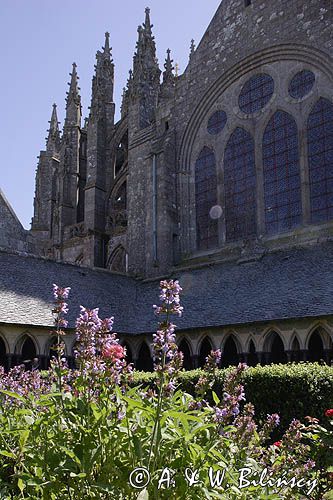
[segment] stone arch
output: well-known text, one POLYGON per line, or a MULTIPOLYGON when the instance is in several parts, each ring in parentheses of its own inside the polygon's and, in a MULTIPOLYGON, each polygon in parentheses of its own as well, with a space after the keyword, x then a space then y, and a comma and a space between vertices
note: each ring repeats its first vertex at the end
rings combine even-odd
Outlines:
POLYGON ((125 249, 122 245, 118 245, 113 251, 110 256, 108 260, 107 267, 109 270, 122 273, 126 273, 127 271, 127 254, 125 249))
POLYGON ((20 336, 16 343, 15 350, 16 357, 18 362, 24 363, 26 369, 31 369, 33 360, 39 356, 40 350, 36 339, 29 333, 25 333, 20 336))
POLYGON ((182 352, 184 357, 183 360, 183 366, 185 370, 190 370, 193 368, 192 355, 190 344, 184 336, 180 341, 178 346, 178 350, 182 352))
MULTIPOLYGON (((192 220, 193 192, 192 188, 193 180, 191 175, 193 163, 193 152, 196 147, 196 143, 202 135, 204 124, 210 111, 215 109, 216 102, 220 102, 224 93, 230 88, 237 85, 242 79, 262 68, 272 68, 272 64, 283 62, 308 66, 315 70, 319 70, 323 76, 333 80, 333 66, 331 58, 327 58, 327 54, 318 49, 300 44, 282 44, 266 48, 248 56, 223 73, 217 79, 207 86, 207 90, 194 108, 180 142, 178 185, 180 194, 181 240, 181 251, 185 254, 191 254, 195 249, 195 237, 192 220)), ((260 210, 257 216, 261 235, 264 228, 260 210)), ((261 194, 261 172, 259 172, 259 186, 261 194)), ((263 201, 260 196, 258 203, 261 207, 263 201)), ((296 112, 297 120, 300 113, 296 112)), ((219 163, 221 155, 217 156, 219 163)), ((258 140, 262 141, 262 134, 258 140)), ((283 104, 282 98, 279 106, 283 104)), ((257 130, 255 135, 257 143, 257 130)))
POLYGON ((209 87, 206 93, 194 110, 188 124, 181 141, 180 150, 180 162, 183 169, 190 169, 190 156, 196 136, 197 132, 207 113, 207 109, 212 108, 217 99, 224 93, 226 89, 239 80, 245 75, 272 63, 285 60, 304 63, 320 70, 333 81, 333 69, 332 59, 324 52, 318 49, 300 44, 280 44, 257 52, 245 58, 225 72, 209 87))
POLYGON ((199 367, 203 367, 205 365, 207 356, 210 354, 211 350, 213 350, 213 344, 209 336, 206 335, 201 341, 198 353, 198 365, 199 367))
POLYGON ((307 339, 308 360, 313 362, 323 360, 325 359, 325 354, 324 350, 325 348, 325 344, 323 332, 322 327, 318 327, 312 330, 307 339))
POLYGON ((4 337, 0 334, 0 366, 6 367, 7 356, 7 353, 9 353, 8 345, 4 337))
POLYGON ((296 332, 292 336, 290 344, 291 358, 290 360, 293 362, 297 362, 301 361, 301 343, 296 332))
POLYGON ((268 357, 270 363, 286 363, 287 359, 285 351, 285 347, 282 336, 275 328, 274 330, 270 331, 266 337, 265 342, 265 349, 266 353, 269 353, 269 359, 268 357))
POLYGON ((248 345, 248 355, 247 364, 250 366, 256 366, 258 363, 258 357, 256 347, 253 338, 251 338, 248 345))
POLYGON ((239 344, 236 338, 233 334, 229 334, 225 339, 222 349, 222 366, 225 367, 238 365, 239 361, 239 344))
POLYGON ((136 369, 139 371, 153 372, 153 361, 151 355, 150 349, 145 341, 143 341, 139 349, 138 354, 138 358, 136 364, 136 369))

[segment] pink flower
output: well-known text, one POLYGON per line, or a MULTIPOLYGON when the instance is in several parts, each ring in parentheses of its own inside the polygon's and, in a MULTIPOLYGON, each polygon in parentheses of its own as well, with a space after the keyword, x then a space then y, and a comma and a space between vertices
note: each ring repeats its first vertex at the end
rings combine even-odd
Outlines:
POLYGON ((333 409, 329 409, 325 411, 325 416, 329 417, 333 417, 333 409))
POLYGON ((278 447, 278 448, 282 446, 282 441, 278 441, 274 443, 274 446, 278 447))
POLYGON ((124 349, 121 345, 117 344, 113 344, 104 348, 102 354, 104 358, 108 358, 109 359, 113 362, 115 362, 124 358, 125 357, 125 353, 124 349))

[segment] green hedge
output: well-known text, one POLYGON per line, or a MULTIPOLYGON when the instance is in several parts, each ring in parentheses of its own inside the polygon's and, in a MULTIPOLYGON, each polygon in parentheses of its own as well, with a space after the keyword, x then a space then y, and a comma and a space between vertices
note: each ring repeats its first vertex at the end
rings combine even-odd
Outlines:
MULTIPOLYGON (((288 426, 292 419, 297 418, 304 422, 304 417, 308 415, 319 419, 323 425, 328 420, 324 415, 325 410, 333 407, 333 368, 326 365, 320 365, 316 363, 289 364, 285 365, 272 365, 250 368, 244 373, 243 382, 245 387, 246 401, 254 404, 258 422, 264 419, 267 414, 279 413, 281 420, 280 431, 288 426)), ((186 392, 193 394, 195 385, 199 377, 203 373, 200 369, 182 373, 179 377, 181 388, 186 392)), ((151 385, 157 376, 153 373, 136 372, 133 384, 151 385)), ((223 391, 223 379, 229 369, 219 370, 214 386, 214 390, 220 396, 223 391)))

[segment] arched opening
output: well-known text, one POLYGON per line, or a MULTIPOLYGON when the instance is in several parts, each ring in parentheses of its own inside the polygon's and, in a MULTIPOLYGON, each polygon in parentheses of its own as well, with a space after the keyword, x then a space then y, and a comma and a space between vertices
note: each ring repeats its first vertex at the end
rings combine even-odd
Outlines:
POLYGON ((218 243, 218 226, 217 219, 211 217, 211 209, 217 205, 217 185, 216 164, 214 152, 207 147, 204 147, 199 155, 195 165, 195 194, 196 216, 197 246, 198 250, 203 250, 216 247, 218 243))
POLYGON ((136 369, 139 371, 152 372, 153 370, 153 362, 148 345, 144 342, 143 342, 140 348, 139 353, 138 359, 136 365, 136 369))
POLYGON ((0 336, 0 365, 4 367, 6 366, 6 345, 3 339, 0 336))
POLYGON ((213 349, 212 344, 209 338, 205 337, 202 342, 200 348, 198 360, 199 367, 203 367, 206 363, 206 359, 212 350, 213 349))
POLYGON ((226 213, 226 237, 228 241, 243 239, 256 234, 256 181, 254 140, 248 132, 243 129, 238 127, 233 133, 230 138, 225 149, 224 164, 225 207, 226 213))
POLYGON ((301 358, 300 347, 299 341, 298 341, 297 337, 294 337, 291 348, 292 352, 291 353, 291 361, 294 362, 299 362, 301 358))
POLYGON ((302 221, 301 186, 299 159, 298 132, 296 123, 292 116, 283 111, 279 110, 273 116, 266 127, 263 138, 263 162, 264 182, 265 216, 266 231, 269 235, 290 230, 300 225, 302 221))
POLYGON ((283 343, 279 335, 275 332, 273 332, 272 337, 271 345, 270 360, 271 363, 286 363, 287 360, 285 352, 283 343))
POLYGON ((321 336, 317 329, 312 334, 309 341, 308 348, 308 360, 313 362, 323 360, 324 358, 324 348, 321 336))
POLYGON ((22 362, 25 366, 27 370, 31 369, 33 365, 33 361, 36 356, 37 356, 35 344, 31 337, 30 336, 26 336, 22 343, 21 354, 22 362))
POLYGON ((133 359, 132 350, 128 342, 124 342, 123 345, 123 346, 126 350, 126 362, 129 364, 133 362, 133 359))
POLYGON ((180 342, 178 350, 183 353, 183 366, 185 370, 191 370, 193 367, 190 349, 188 343, 185 338, 181 340, 183 341, 180 342))
POLYGON ((238 365, 239 361, 239 358, 236 344, 234 339, 233 336, 229 336, 224 345, 224 347, 222 351, 222 366, 225 367, 238 365))
POLYGON ((128 153, 128 132, 126 132, 123 136, 117 148, 116 153, 114 169, 114 177, 116 177, 127 163, 128 153))
POLYGON ((251 339, 249 344, 248 361, 248 365, 251 366, 256 366, 258 363, 258 357, 256 351, 255 345, 252 339, 251 339))
POLYGON ((321 98, 313 107, 308 119, 308 155, 310 186, 310 194, 311 214, 312 222, 323 222, 333 219, 333 103, 326 99, 321 98))

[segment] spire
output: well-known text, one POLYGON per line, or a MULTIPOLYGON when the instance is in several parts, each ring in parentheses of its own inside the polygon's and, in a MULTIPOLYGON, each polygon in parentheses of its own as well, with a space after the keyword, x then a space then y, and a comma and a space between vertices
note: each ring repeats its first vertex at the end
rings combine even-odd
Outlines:
POLYGON ((56 108, 57 108, 56 104, 53 104, 53 108, 51 118, 50 122, 49 120, 50 127, 48 130, 48 136, 46 140, 46 147, 48 151, 57 152, 59 151, 60 147, 60 138, 59 123, 58 121, 56 108))
POLYGON ((102 51, 97 51, 96 56, 95 74, 92 83, 92 97, 90 110, 90 116, 99 116, 105 112, 105 104, 113 103, 114 77, 114 66, 112 58, 112 50, 110 47, 110 35, 107 31, 105 34, 105 40, 104 47, 102 47, 102 51))
POLYGON ((67 92, 66 105, 66 111, 65 126, 71 125, 72 126, 80 126, 81 114, 81 100, 79 92, 80 88, 79 89, 78 82, 79 78, 76 71, 77 66, 75 62, 72 65, 72 73, 70 73, 71 79, 69 86, 69 91, 67 92))
POLYGON ((161 74, 156 56, 156 46, 154 37, 152 33, 152 26, 150 19, 150 9, 146 7, 145 14, 145 21, 142 26, 138 26, 138 40, 136 46, 136 51, 133 60, 133 83, 132 90, 136 93, 140 93, 143 86, 148 83, 154 87, 159 87, 160 81, 160 72, 161 74))
POLYGON ((173 71, 174 69, 173 65, 173 61, 170 56, 171 52, 170 49, 167 49, 167 56, 164 65, 165 70, 163 73, 163 84, 174 83, 174 75, 173 71))
POLYGON ((72 73, 70 73, 71 79, 70 83, 69 84, 70 88, 68 93, 67 94, 67 98, 66 100, 67 104, 67 108, 71 103, 73 100, 77 105, 80 101, 79 89, 78 82, 79 78, 77 74, 77 69, 76 71, 77 66, 75 62, 72 65, 72 73))

